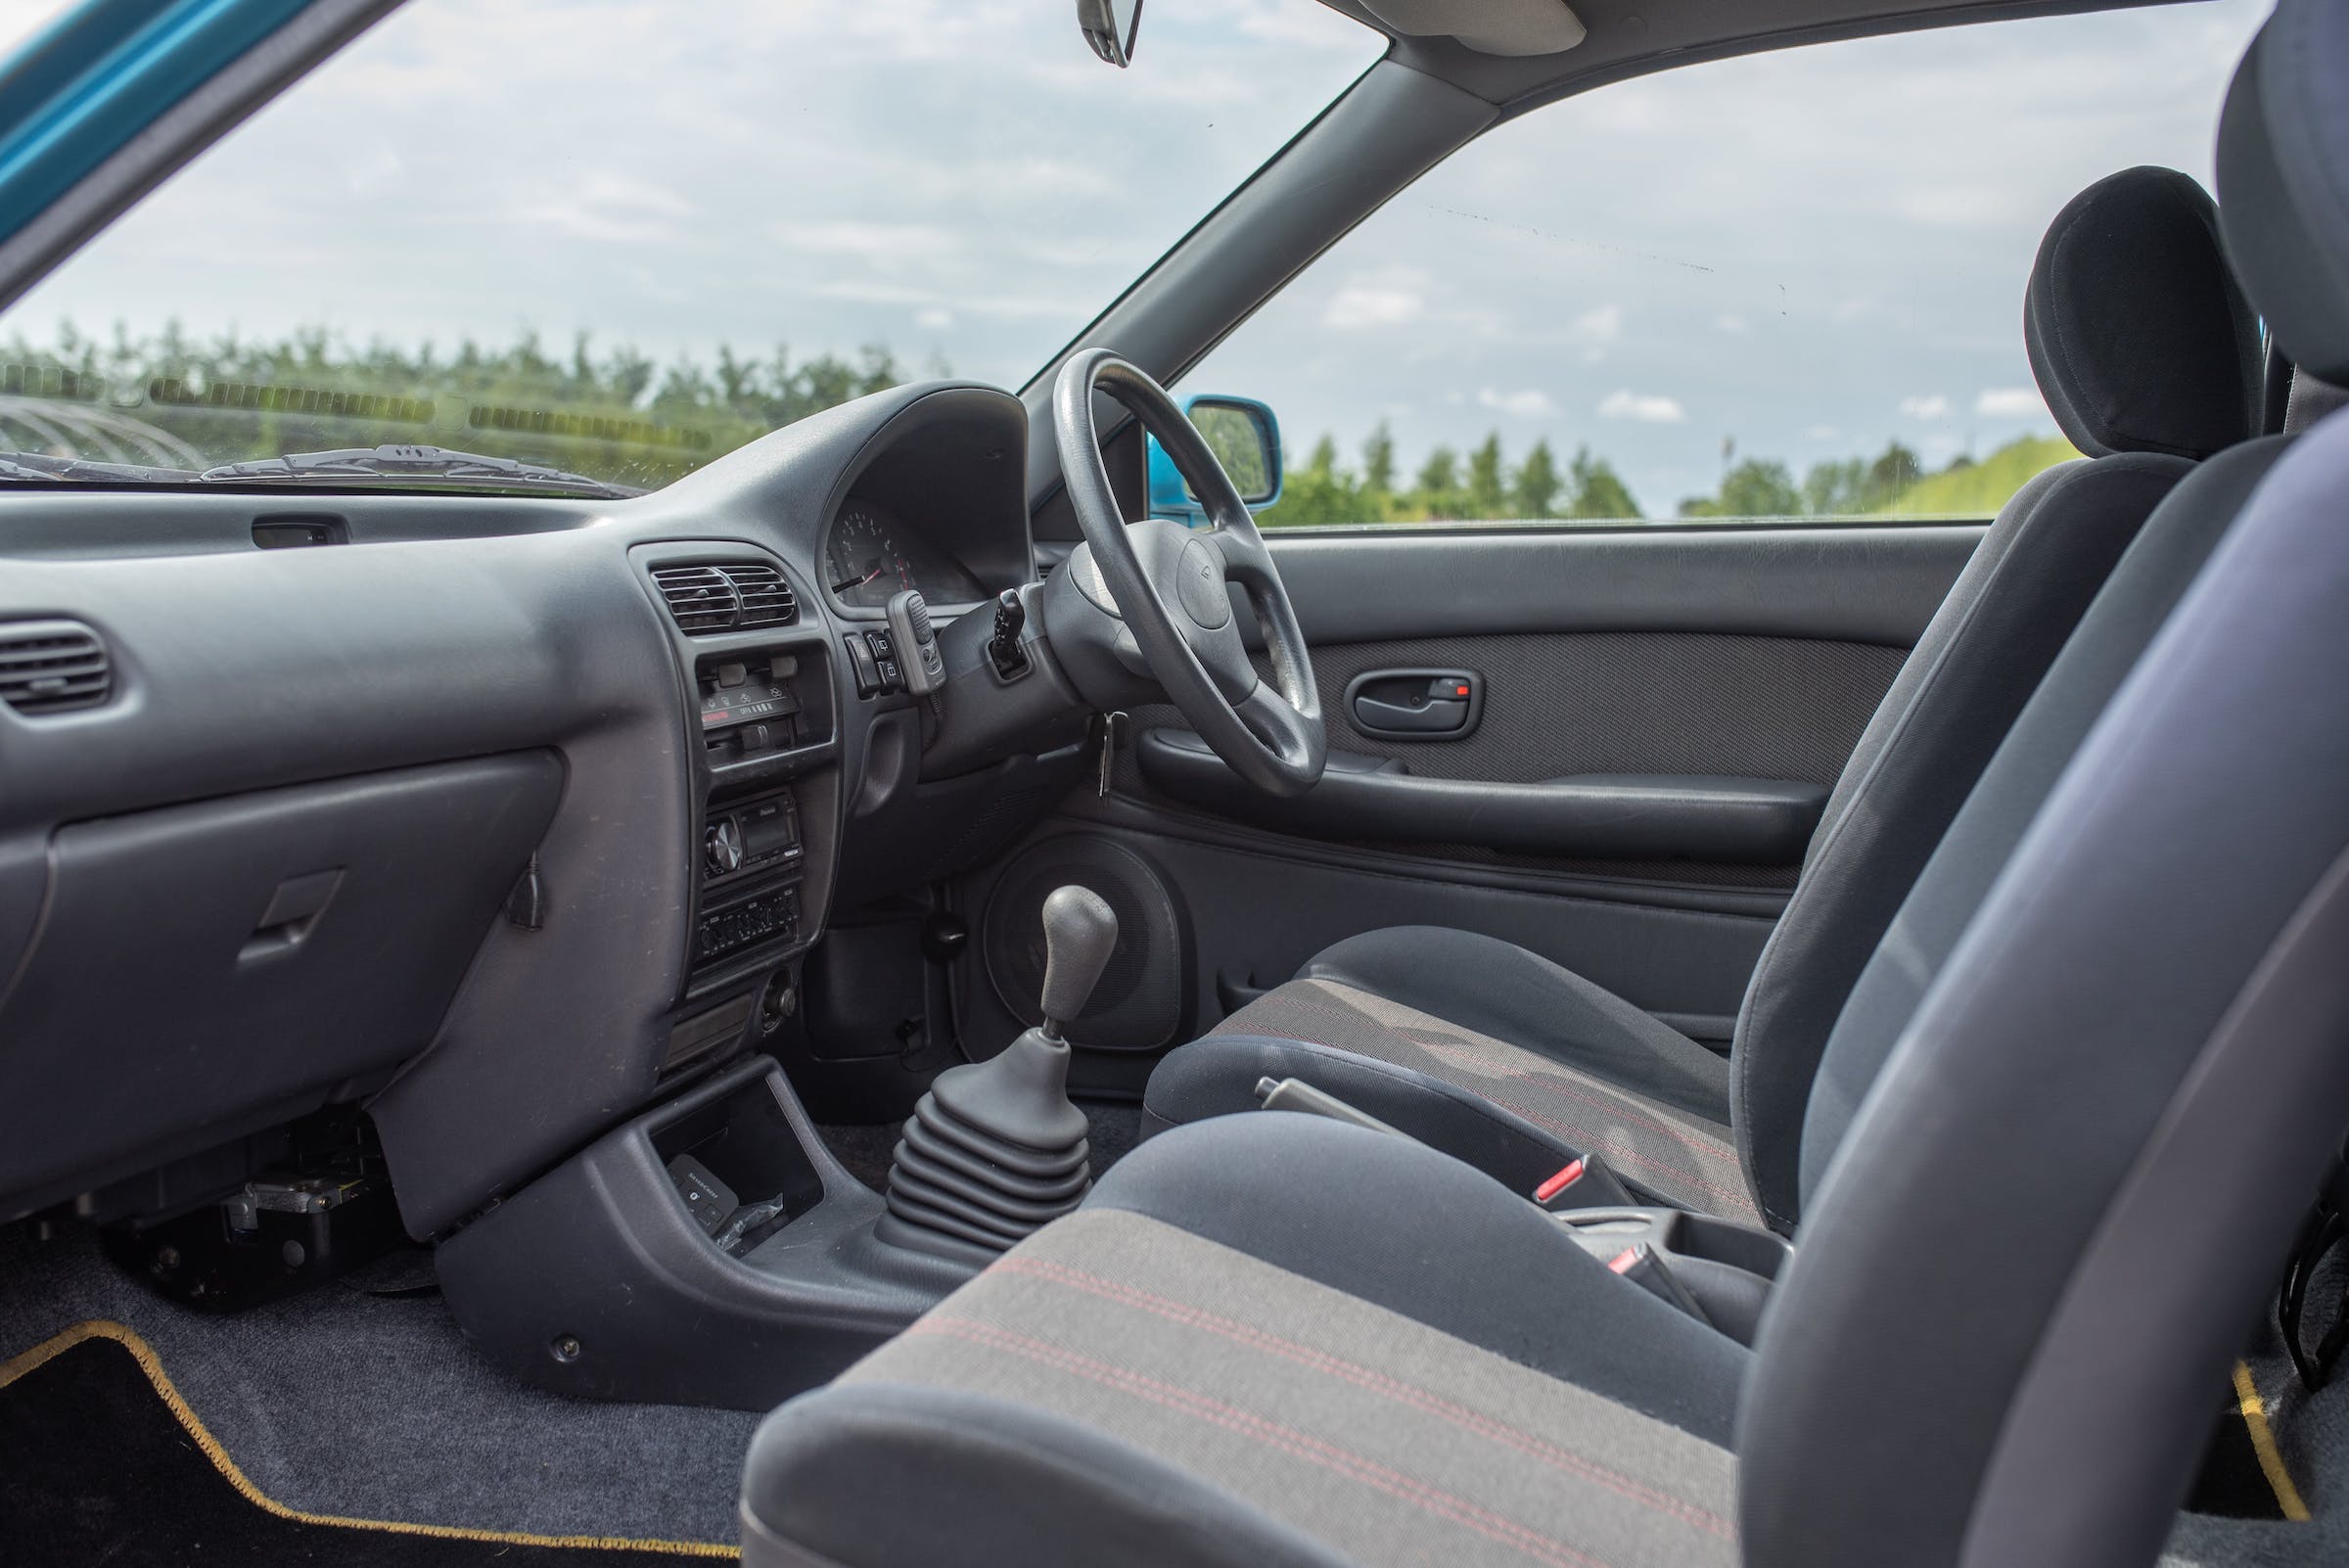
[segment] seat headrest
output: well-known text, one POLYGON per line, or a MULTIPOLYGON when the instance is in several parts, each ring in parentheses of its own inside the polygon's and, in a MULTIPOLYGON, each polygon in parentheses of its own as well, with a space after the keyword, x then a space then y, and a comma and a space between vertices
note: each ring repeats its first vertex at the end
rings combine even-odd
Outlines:
POLYGON ((2286 358, 2325 381, 2349 384, 2349 8, 2334 0, 2280 0, 2237 69, 2221 116, 2217 162, 2226 248, 2248 294, 2286 358))
POLYGON ((2149 165, 2123 170, 2087 188, 2057 214, 2038 252, 2028 288, 2025 332, 2029 359, 2043 395, 2064 434, 2082 453, 2157 452, 2198 459, 2258 434, 2264 367, 2258 320, 2223 254, 2217 207, 2199 184, 2183 172, 2149 165))

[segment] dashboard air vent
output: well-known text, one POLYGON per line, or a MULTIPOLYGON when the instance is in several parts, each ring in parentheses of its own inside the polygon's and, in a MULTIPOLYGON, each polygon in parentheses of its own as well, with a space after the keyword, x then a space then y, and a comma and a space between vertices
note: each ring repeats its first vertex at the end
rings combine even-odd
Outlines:
POLYGON ((748 628, 790 623, 797 618, 796 596, 780 572, 764 564, 747 563, 724 568, 740 599, 740 627, 748 628))
POLYGON ((22 715, 42 715, 101 706, 112 696, 112 666, 106 648, 93 630, 75 622, 48 621, 0 624, 0 700, 22 715))
POLYGON ((692 636, 793 623, 797 619, 796 595, 778 569, 759 561, 657 567, 651 576, 679 627, 692 636))

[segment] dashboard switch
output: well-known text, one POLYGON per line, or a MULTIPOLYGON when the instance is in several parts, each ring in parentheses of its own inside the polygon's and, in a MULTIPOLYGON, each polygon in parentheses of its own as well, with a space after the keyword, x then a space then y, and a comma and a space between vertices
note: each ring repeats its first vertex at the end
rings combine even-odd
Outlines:
POLYGON ((877 695, 882 689, 877 661, 863 636, 852 633, 843 639, 853 674, 858 696, 867 698, 877 695))

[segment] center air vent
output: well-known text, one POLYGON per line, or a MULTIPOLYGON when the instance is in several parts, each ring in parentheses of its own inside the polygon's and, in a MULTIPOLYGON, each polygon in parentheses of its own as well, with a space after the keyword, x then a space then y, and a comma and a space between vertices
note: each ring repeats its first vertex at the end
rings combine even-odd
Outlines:
POLYGON ((22 715, 43 715, 104 705, 112 693, 111 662, 105 647, 93 629, 71 621, 46 621, 0 624, 0 700, 22 715))
POLYGON ((652 571, 653 579, 680 629, 693 636, 793 623, 797 618, 796 596, 778 569, 757 561, 658 567, 652 571))

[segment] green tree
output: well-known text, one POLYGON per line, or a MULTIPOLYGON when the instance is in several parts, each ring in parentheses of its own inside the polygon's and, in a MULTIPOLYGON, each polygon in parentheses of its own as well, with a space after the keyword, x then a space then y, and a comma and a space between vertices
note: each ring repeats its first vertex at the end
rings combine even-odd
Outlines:
POLYGON ((1383 520, 1390 509, 1396 470, 1394 443, 1387 422, 1382 419, 1364 443, 1361 490, 1366 508, 1371 509, 1371 520, 1383 520))
POLYGON ((1803 510, 1803 498, 1783 462, 1749 457, 1732 468, 1726 477, 1712 515, 1727 518, 1768 518, 1800 516, 1803 510))
POLYGON ((1517 471, 1511 488, 1512 515, 1520 518, 1543 519, 1552 516, 1552 508, 1563 484, 1547 441, 1543 439, 1537 442, 1517 471))
MULTIPOLYGON (((103 345, 68 321, 45 347, 18 336, 1 351, 7 388, 40 397, 66 391, 58 375, 103 377, 115 395, 131 394, 119 413, 212 462, 332 447, 406 441, 480 447, 641 485, 660 484, 772 429, 833 404, 895 385, 899 371, 886 347, 870 346, 852 360, 826 354, 795 365, 781 348, 765 360, 722 346, 710 362, 684 357, 663 368, 630 345, 600 352, 590 335, 576 332, 558 357, 528 332, 505 346, 463 340, 444 352, 433 344, 355 343, 324 326, 304 325, 272 342, 231 334, 198 343, 174 320, 143 338, 119 323, 103 345)), ((159 452, 125 450, 117 455, 152 461, 159 452)))
POLYGON ((1642 515, 1627 487, 1610 464, 1603 459, 1593 457, 1586 444, 1579 447, 1569 466, 1571 498, 1568 515, 1577 519, 1636 519, 1642 515))
POLYGON ((1458 455, 1449 446, 1440 445, 1433 449, 1418 471, 1411 506, 1416 515, 1430 519, 1451 519, 1459 516, 1458 476, 1458 455))
POLYGON ((1335 438, 1325 434, 1316 443, 1303 468, 1291 468, 1284 477, 1281 499, 1257 517, 1260 527, 1294 527, 1369 522, 1363 515, 1359 491, 1352 476, 1338 468, 1335 438))
POLYGON ((1856 515, 1865 510, 1866 463, 1856 457, 1838 461, 1830 460, 1814 464, 1805 477, 1802 487, 1806 511, 1815 516, 1856 515))
POLYGON ((1478 519, 1497 519, 1505 516, 1506 498, 1503 474, 1503 461, 1497 432, 1493 432, 1469 456, 1466 503, 1469 516, 1478 519))
POLYGON ((1922 471, 1917 454, 1895 440, 1868 466, 1863 490, 1861 510, 1870 513, 1884 511, 1921 477, 1922 471))

